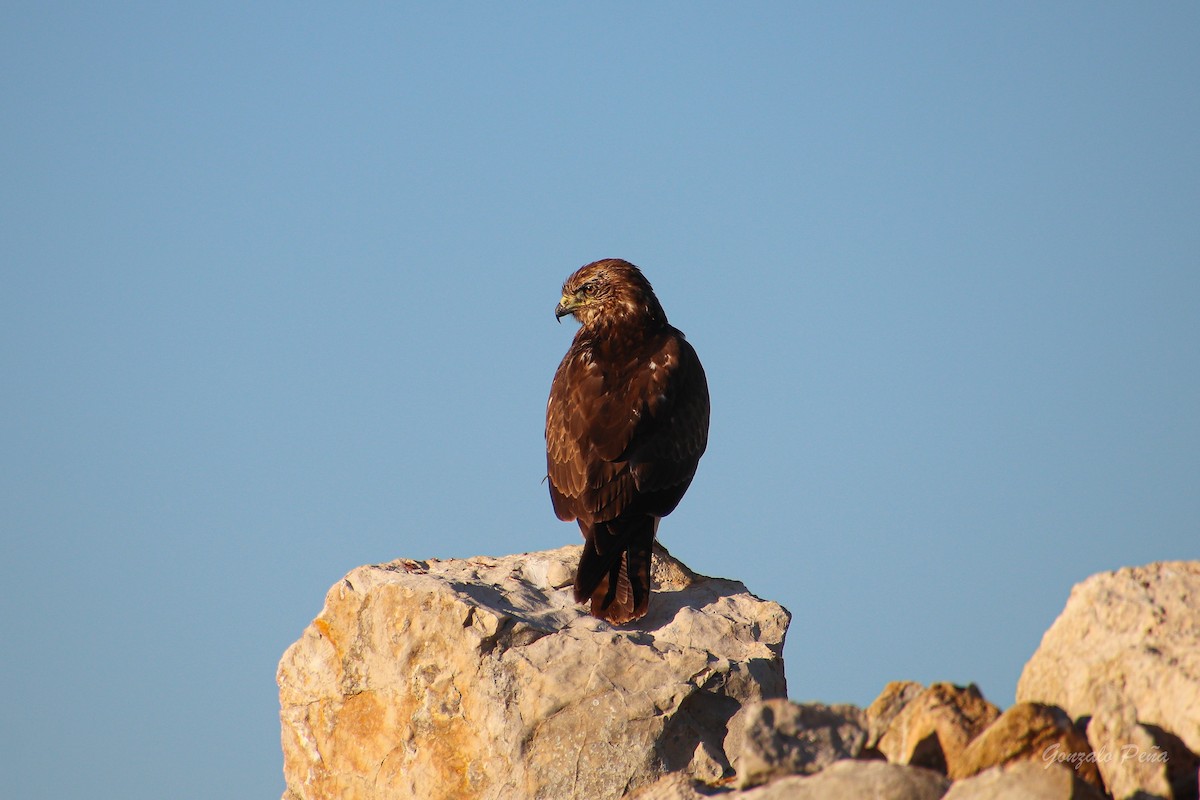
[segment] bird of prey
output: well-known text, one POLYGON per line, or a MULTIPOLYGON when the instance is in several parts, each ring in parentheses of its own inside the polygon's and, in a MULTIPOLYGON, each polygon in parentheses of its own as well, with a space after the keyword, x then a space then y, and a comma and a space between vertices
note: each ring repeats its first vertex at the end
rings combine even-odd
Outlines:
POLYGON ((637 267, 624 260, 608 259, 584 265, 565 281, 555 317, 571 315, 581 324, 553 379, 546 415, 547 474, 553 509, 560 520, 577 522, 585 542, 573 585, 576 602, 590 601, 590 613, 617 626, 639 619, 647 613, 650 591, 651 554, 659 520, 675 509, 692 480, 708 440, 709 398, 705 374, 695 351, 679 330, 671 326, 647 279, 637 267))

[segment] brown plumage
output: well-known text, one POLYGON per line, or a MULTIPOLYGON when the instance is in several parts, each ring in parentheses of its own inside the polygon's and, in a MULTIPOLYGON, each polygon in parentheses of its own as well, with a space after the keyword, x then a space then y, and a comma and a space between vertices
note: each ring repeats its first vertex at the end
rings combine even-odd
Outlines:
POLYGON ((577 521, 585 542, 574 585, 576 601, 590 601, 592 614, 617 625, 644 617, 649 602, 651 554, 659 519, 674 510, 692 480, 707 443, 709 399, 705 374, 696 354, 681 332, 670 325, 649 283, 637 267, 620 259, 608 259, 585 265, 566 280, 555 316, 572 315, 582 324, 554 376, 547 407, 546 432, 548 484, 555 514, 563 521, 577 521))

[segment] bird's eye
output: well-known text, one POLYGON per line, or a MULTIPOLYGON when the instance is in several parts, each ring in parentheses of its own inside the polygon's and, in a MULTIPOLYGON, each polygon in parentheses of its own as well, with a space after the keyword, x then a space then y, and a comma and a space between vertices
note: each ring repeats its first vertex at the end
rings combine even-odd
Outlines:
POLYGON ((588 283, 583 285, 580 289, 582 293, 589 296, 593 294, 595 289, 594 284, 588 283))

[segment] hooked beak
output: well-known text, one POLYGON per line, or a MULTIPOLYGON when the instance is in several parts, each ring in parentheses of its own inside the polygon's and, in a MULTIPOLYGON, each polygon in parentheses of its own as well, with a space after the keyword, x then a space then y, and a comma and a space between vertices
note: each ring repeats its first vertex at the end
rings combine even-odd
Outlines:
POLYGON ((567 295, 563 295, 555 310, 555 317, 560 323, 562 317, 573 313, 579 307, 579 303, 573 296, 567 295))

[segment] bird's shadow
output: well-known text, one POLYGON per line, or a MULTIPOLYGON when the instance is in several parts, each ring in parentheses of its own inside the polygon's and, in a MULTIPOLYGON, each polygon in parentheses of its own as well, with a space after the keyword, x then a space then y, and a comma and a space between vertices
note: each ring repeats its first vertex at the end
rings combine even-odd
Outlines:
POLYGON ((741 594, 748 594, 746 587, 738 581, 698 576, 693 583, 683 588, 669 591, 654 591, 651 595, 648 613, 642 619, 619 626, 613 626, 617 630, 632 633, 636 631, 656 632, 673 623, 683 609, 690 609, 699 612, 725 598, 729 598, 741 594))

